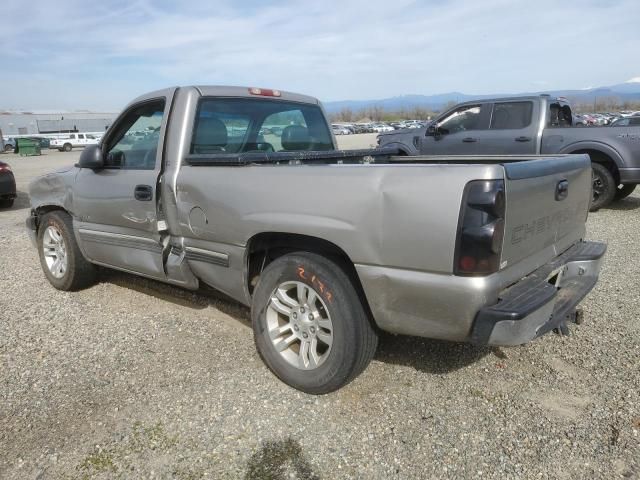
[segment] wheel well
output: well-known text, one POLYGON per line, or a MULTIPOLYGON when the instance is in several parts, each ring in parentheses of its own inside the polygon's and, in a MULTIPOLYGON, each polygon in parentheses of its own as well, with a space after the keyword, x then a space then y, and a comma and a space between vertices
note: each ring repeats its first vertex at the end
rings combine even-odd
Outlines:
POLYGON ((335 262, 350 278, 366 309, 368 310, 368 304, 354 264, 345 251, 333 243, 323 239, 311 236, 297 234, 273 232, 264 232, 256 235, 249 240, 247 248, 247 287, 251 295, 258 280, 261 272, 269 263, 286 254, 298 251, 312 252, 326 257, 335 262))
POLYGON ((598 163, 606 167, 612 174, 617 183, 620 179, 619 172, 617 166, 612 158, 608 155, 600 151, 591 149, 583 149, 569 152, 575 154, 588 154, 592 162, 598 163))
POLYGON ((48 213, 55 211, 61 211, 67 213, 68 213, 63 207, 56 205, 44 205, 38 207, 33 210, 38 218, 37 222, 36 223, 36 227, 40 226, 39 225, 39 217, 40 217, 48 213))

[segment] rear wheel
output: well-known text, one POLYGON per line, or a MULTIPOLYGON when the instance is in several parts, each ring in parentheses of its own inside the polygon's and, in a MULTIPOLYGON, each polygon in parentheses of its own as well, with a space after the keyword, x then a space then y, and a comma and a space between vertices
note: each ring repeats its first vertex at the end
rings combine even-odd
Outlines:
POLYGON ((623 185, 619 185, 615 193, 614 200, 618 201, 623 199, 629 196, 635 189, 636 188, 636 184, 627 184, 623 185))
POLYGON ((45 215, 42 219, 38 232, 38 249, 42 268, 49 282, 56 288, 60 290, 71 291, 85 288, 94 283, 96 276, 96 267, 86 260, 79 249, 74 236, 71 217, 66 212, 56 211, 45 215))
POLYGON ((4 146, 5 153, 6 152, 13 152, 14 148, 12 145, 11 145, 8 144, 4 146))
POLYGON ((364 370, 374 355, 377 345, 377 336, 358 294, 349 278, 337 264, 319 255, 305 252, 297 252, 280 257, 268 265, 262 273, 254 294, 251 313, 256 346, 265 364, 285 383, 304 392, 314 394, 325 394, 344 386, 364 370))
POLYGON ((617 186, 612 174, 604 165, 597 163, 592 163, 592 179, 593 183, 592 196, 590 211, 595 211, 609 204, 613 201, 616 192, 617 186))

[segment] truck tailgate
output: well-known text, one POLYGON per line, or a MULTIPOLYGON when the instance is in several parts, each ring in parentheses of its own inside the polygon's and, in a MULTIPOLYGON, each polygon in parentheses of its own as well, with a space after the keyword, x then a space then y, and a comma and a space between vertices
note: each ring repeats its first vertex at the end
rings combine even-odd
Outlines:
POLYGON ((589 155, 569 155, 505 164, 506 215, 505 224, 505 235, 501 259, 501 268, 513 265, 522 260, 546 250, 548 258, 540 258, 541 265, 562 252, 585 235, 585 223, 590 203, 592 176, 589 155))

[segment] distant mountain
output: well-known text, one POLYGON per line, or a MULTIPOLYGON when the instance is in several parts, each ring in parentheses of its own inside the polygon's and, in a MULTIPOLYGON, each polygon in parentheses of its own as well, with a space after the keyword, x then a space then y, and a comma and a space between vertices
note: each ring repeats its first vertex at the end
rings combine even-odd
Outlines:
POLYGON ((388 111, 398 111, 402 109, 408 110, 417 107, 438 111, 450 102, 457 103, 475 99, 517 96, 521 95, 548 94, 552 96, 563 96, 568 98, 574 103, 589 104, 598 99, 609 98, 614 99, 620 103, 627 101, 640 101, 640 76, 626 82, 610 86, 584 89, 531 92, 512 94, 470 95, 458 92, 454 92, 434 95, 407 95, 375 100, 351 100, 323 102, 328 113, 336 113, 348 108, 355 112, 376 106, 388 111))

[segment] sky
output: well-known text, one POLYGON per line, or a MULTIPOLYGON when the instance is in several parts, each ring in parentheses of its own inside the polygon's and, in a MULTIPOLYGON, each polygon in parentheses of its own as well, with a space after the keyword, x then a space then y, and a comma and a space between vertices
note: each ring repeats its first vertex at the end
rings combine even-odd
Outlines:
POLYGON ((515 93, 556 89, 573 89, 616 84, 640 76, 640 28, 640 0, 441 0, 293 1, 226 0, 179 2, 164 0, 104 0, 97 2, 66 0, 2 0, 3 21, 0 38, 0 109, 118 111, 137 95, 167 86, 196 84, 260 86, 310 94, 324 101, 377 99, 408 94, 433 94, 457 91, 469 94, 515 93))

